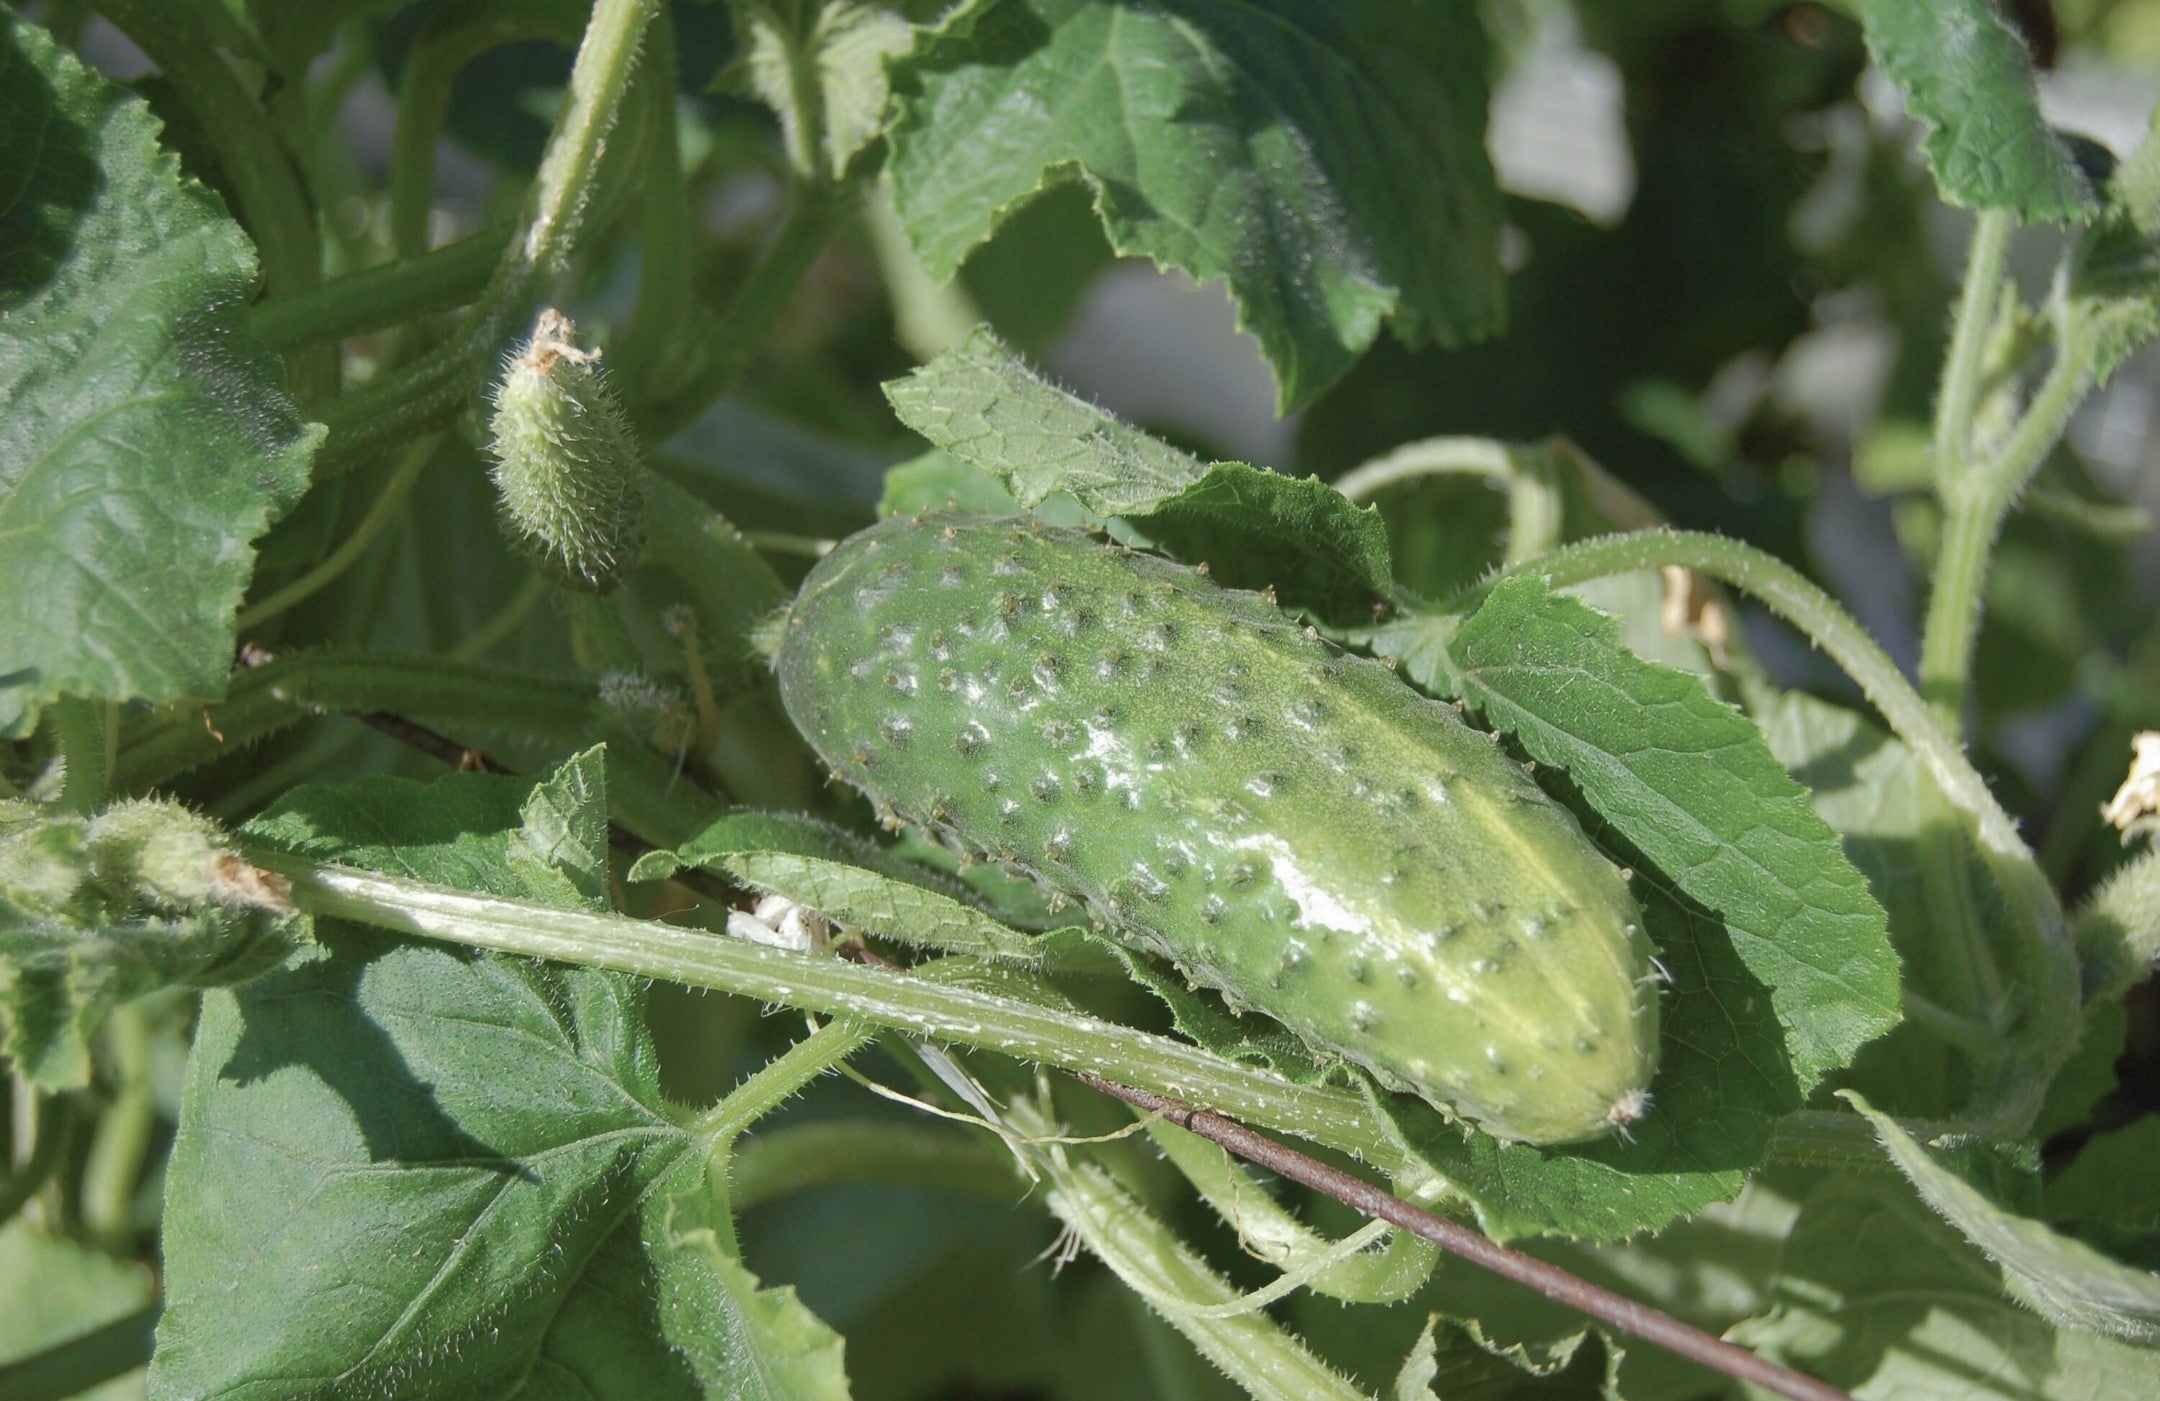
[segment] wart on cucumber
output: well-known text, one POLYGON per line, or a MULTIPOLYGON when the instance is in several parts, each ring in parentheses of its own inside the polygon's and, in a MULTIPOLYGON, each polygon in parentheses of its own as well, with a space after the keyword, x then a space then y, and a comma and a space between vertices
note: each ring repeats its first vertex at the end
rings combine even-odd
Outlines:
POLYGON ((1564 1144, 1624 1129, 1646 1112, 1659 1031, 1654 959, 1624 877, 1496 743, 1374 662, 1345 654, 1289 620, 1262 595, 1221 588, 1199 571, 1104 544, 1082 532, 964 514, 893 518, 847 540, 813 570, 791 612, 776 663, 786 709, 826 761, 888 814, 1084 901, 1103 924, 1223 994, 1233 1008, 1263 1011, 1395 1089, 1414 1092, 1506 1139, 1564 1144))

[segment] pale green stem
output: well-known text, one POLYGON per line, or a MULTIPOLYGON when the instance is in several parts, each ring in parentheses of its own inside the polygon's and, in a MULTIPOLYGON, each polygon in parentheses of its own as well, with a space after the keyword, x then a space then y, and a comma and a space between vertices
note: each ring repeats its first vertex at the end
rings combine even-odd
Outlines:
POLYGON ((690 1134, 708 1144, 711 1152, 723 1152, 733 1139, 800 1092, 811 1081, 835 1069, 878 1034, 878 1028, 858 1018, 841 1018, 807 1035, 780 1056, 770 1061, 685 1127, 690 1134))
POLYGON ((1516 456, 1507 486, 1509 502, 1509 532, 1503 563, 1512 566, 1549 551, 1562 541, 1564 498, 1548 457, 1541 452, 1516 456))
MULTIPOLYGON (((1259 1401, 1364 1401, 1365 1395, 1261 1311, 1223 1312, 1240 1303, 1235 1290, 1107 1173, 1092 1164, 1074 1162, 1060 1149, 1031 1153, 1052 1186, 1047 1199, 1051 1209, 1120 1280, 1142 1297, 1192 1345, 1259 1401)), ((1013 1104, 1010 1124, 1026 1135, 1037 1138, 1056 1134, 1057 1126, 1031 1098, 1013 1104)))
POLYGON ((1934 427, 1934 470, 1938 483, 1948 482, 1966 471, 1983 372, 1983 357, 1996 314, 2013 218, 2006 210, 1983 210, 1976 216, 1969 247, 1965 278, 1940 383, 1934 427))
POLYGON ((135 1005, 123 1005, 109 1014, 104 1037, 118 1082, 114 1099, 100 1117, 86 1160, 81 1181, 81 1214, 85 1228, 94 1240, 114 1251, 124 1251, 133 1238, 133 1205, 157 1118, 150 1078, 150 1032, 143 1011, 135 1005))
POLYGON ((332 432, 317 463, 318 477, 340 473, 386 445, 447 423, 477 392, 510 323, 542 277, 565 266, 575 244, 606 136, 619 116, 638 48, 660 0, 597 0, 574 63, 566 98, 548 142, 523 217, 484 294, 468 312, 457 334, 436 350, 339 400, 323 415, 332 432))
POLYGON ((950 980, 974 970, 951 960, 902 973, 820 958, 618 915, 541 906, 328 865, 266 848, 252 848, 248 859, 293 880, 293 898, 303 911, 362 922, 422 937, 701 986, 836 1016, 851 1016, 909 1033, 1117 1079, 1272 1129, 1306 1137, 1367 1160, 1389 1173, 1410 1168, 1376 1123, 1364 1099, 1344 1091, 1296 1084, 1261 1070, 1230 1063, 1192 1046, 1098 1019, 979 990, 950 980))
POLYGON ((106 707, 102 702, 78 697, 61 697, 48 710, 53 735, 65 764, 59 803, 63 809, 88 816, 103 805, 109 792, 111 751, 107 745, 106 707))
POLYGON ((597 0, 570 77, 566 101, 538 170, 523 237, 511 250, 497 301, 504 306, 518 299, 534 274, 559 268, 576 240, 581 213, 608 134, 617 119, 643 37, 661 0, 597 0))
POLYGON ((915 254, 892 203, 891 191, 888 185, 875 191, 864 203, 864 227, 892 309, 895 338, 914 359, 925 363, 942 352, 958 348, 985 318, 959 278, 940 284, 915 254))
POLYGON ((981 1134, 922 1125, 873 1122, 849 1118, 761 1130, 737 1149, 729 1165, 729 1199, 738 1212, 789 1194, 832 1185, 874 1184, 964 1195, 1010 1205, 1018 1191, 1011 1154, 995 1140, 981 1134))
MULTIPOLYGON (((1235 1230, 1248 1254, 1287 1271, 1302 1270, 1343 1244, 1320 1237, 1285 1209, 1222 1146, 1158 1119, 1148 1124, 1148 1133, 1166 1157, 1225 1222, 1235 1230)), ((1397 1303, 1413 1294, 1430 1274, 1438 1257, 1438 1247, 1407 1232, 1397 1232, 1382 1252, 1354 1254, 1333 1262, 1300 1284, 1330 1296, 1355 1303, 1397 1303)))
POLYGON ((549 590, 548 580, 537 573, 528 573, 510 600, 491 617, 458 643, 448 654, 455 661, 469 661, 479 658, 514 633, 549 590))
POLYGON ((1479 477, 1504 487, 1512 482, 1515 470, 1505 447, 1492 439, 1473 437, 1437 437, 1404 445, 1351 471, 1336 481, 1336 489, 1349 500, 1363 502, 1387 488, 1427 476, 1451 475, 1479 477))
POLYGON ((336 580, 360 558, 402 506, 407 495, 433 454, 441 438, 430 434, 411 446, 375 501, 340 546, 314 568, 240 613, 235 628, 244 635, 308 598, 336 580))
POLYGON ((14 1163, 0 1178, 0 1226, 12 1219, 37 1194, 58 1165, 69 1137, 70 1115, 66 1100, 58 1098, 42 1099, 24 1076, 17 1074, 11 1079, 12 1111, 10 1126, 14 1163))
POLYGON ((1909 989, 1901 994, 1902 1009, 1908 1019, 1927 1028, 1939 1037, 1976 1058, 1990 1060, 1998 1058, 2002 1048, 2001 1033, 1971 1018, 1953 1012, 1909 989))
POLYGON ((2011 506, 2067 430, 2070 418, 2093 384, 2095 348, 2087 335, 2071 333, 2059 345, 2057 358, 2022 416, 1993 458, 1939 484, 1946 516, 1943 536, 1935 563, 1920 663, 1922 687, 1954 733, 1959 727, 1992 549, 2011 506))
POLYGON ((248 326, 258 338, 275 350, 312 342, 335 341, 380 330, 467 304, 484 290, 509 233, 507 224, 478 232, 438 249, 347 273, 297 295, 266 299, 248 313, 248 326))

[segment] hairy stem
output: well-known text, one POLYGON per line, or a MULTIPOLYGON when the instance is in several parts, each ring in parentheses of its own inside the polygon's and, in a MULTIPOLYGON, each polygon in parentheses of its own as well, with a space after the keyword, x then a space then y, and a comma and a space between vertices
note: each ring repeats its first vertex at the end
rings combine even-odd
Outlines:
POLYGON ((331 434, 317 462, 318 477, 340 473, 391 444, 448 424, 482 389, 494 356, 514 319, 543 278, 562 269, 576 246, 606 137, 619 116, 640 44, 660 0, 597 0, 580 44, 567 91, 517 230, 500 256, 485 292, 469 309, 457 333, 442 346, 340 400, 323 415, 331 434))
POLYGON ((64 766, 59 804, 64 810, 89 815, 104 804, 111 788, 111 753, 108 747, 105 721, 107 708, 103 702, 77 697, 61 697, 49 707, 49 725, 64 766))
POLYGON ((332 553, 309 571, 240 613, 235 626, 241 633, 249 632, 301 602, 333 582, 357 561, 401 508, 407 495, 440 443, 439 435, 428 435, 411 445, 394 473, 347 538, 332 553))
POLYGON ((249 312, 249 327, 256 337, 274 349, 339 340, 378 331, 468 304, 485 288, 510 230, 507 223, 475 233, 441 248, 348 273, 299 294, 268 298, 249 312))
POLYGON ((1797 1401, 1852 1401, 1846 1393, 1698 1330, 1656 1309, 1603 1288, 1544 1261, 1500 1245, 1462 1223, 1436 1215, 1262 1135, 1224 1115, 1084 1073, 1082 1082, 1208 1139, 1277 1174, 1320 1191, 1376 1219, 1385 1220, 1442 1248, 1624 1333, 1642 1339, 1706 1367, 1797 1401))
POLYGON ((1504 445, 1490 439, 1474 437, 1438 437, 1404 445, 1351 471, 1335 482, 1338 491, 1352 501, 1363 502, 1389 487, 1428 476, 1459 475, 1478 477, 1505 488, 1514 478, 1513 466, 1504 445))
POLYGON ((1939 482, 1964 472, 1971 446, 1973 424, 1981 389, 1983 355, 1996 312, 2013 218, 2007 211, 1985 210, 1976 216, 1968 252, 1967 268, 1940 383, 1934 426, 1934 467, 1939 482))
POLYGON ((642 413, 639 427, 648 442, 662 442, 681 430, 736 383, 789 303, 803 275, 822 252, 852 201, 852 187, 802 186, 797 192, 794 207, 706 339, 702 365, 681 389, 642 413))
MULTIPOLYGON (((1240 1303, 1236 1291, 1167 1226, 1098 1165, 1074 1162, 1063 1150, 1031 1150, 1030 1157, 1049 1180, 1048 1206, 1105 1265, 1203 1354, 1254 1397, 1266 1401, 1364 1401, 1364 1394, 1260 1310, 1226 1312, 1240 1303)), ((1012 1127, 1037 1137, 1056 1134, 1057 1126, 1033 1099, 1023 1098, 1012 1104, 1012 1127)))
POLYGON ((91 1237, 112 1251, 125 1252, 132 1241, 134 1202, 157 1118, 150 1078, 150 1036, 148 1023, 140 1006, 122 1005, 109 1014, 104 1037, 118 1082, 114 1099, 100 1118, 85 1162, 81 1182, 81 1216, 91 1237))
POLYGON ((1012 1158, 1005 1148, 989 1136, 929 1126, 839 1119, 763 1130, 744 1142, 732 1157, 729 1168, 731 1205, 739 1212, 793 1193, 834 1185, 872 1184, 965 1195, 1009 1205, 1017 1195, 1012 1158))
POLYGON ((293 880, 294 901, 304 910, 434 939, 707 987, 832 1015, 855 1016, 874 1024, 1076 1070, 1108 1074, 1170 1094, 1214 1104, 1283 1132, 1299 1134, 1392 1171, 1409 1167, 1376 1125, 1364 1100, 1345 1091, 1298 1085, 1266 1072, 1233 1064, 1194 1047, 1095 1018, 981 990, 962 981, 981 972, 970 962, 949 959, 900 973, 805 955, 623 916, 540 906, 329 865, 268 848, 254 848, 248 858, 293 880))
POLYGON ((2090 336, 2074 334, 2066 337, 2047 376, 1995 457, 1959 475, 1938 479, 1945 512, 1944 533, 1935 564, 1920 661, 1922 687, 1954 735, 1962 726, 1962 710, 1979 624, 1992 549, 2013 504, 2066 431, 2071 415, 2093 385, 2094 351, 2090 336))

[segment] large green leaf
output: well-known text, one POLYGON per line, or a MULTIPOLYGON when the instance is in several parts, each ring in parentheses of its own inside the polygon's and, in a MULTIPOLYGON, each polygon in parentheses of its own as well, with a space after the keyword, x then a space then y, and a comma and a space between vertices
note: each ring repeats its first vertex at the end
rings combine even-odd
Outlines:
POLYGON ((1238 463, 1204 463, 1038 376, 983 329, 965 343, 885 388, 899 418, 961 464, 990 475, 1027 508, 1067 498, 1095 517, 1123 516, 1140 534, 1191 562, 1208 562, 1222 582, 1239 587, 1275 587, 1282 601, 1339 621, 1368 621, 1368 606, 1391 593, 1386 527, 1375 509, 1357 506, 1317 479, 1296 480, 1238 463))
POLYGON ((2001 1267, 2008 1292, 2059 1326, 2113 1335, 2149 1345, 2160 1340, 2160 1277, 2119 1263, 2085 1244, 1998 1204, 1885 1114, 1873 1110, 1856 1092, 1844 1094, 1868 1118, 1889 1157, 1931 1206, 2001 1267))
MULTIPOLYGON (((716 1266, 701 1197, 708 1148, 661 1095, 639 984, 626 977, 409 942, 325 920, 320 954, 232 995, 207 998, 190 1063, 168 1185, 165 1250, 169 1299, 150 1382, 154 1398, 318 1396, 335 1390, 416 1397, 636 1397, 837 1396, 838 1343, 789 1294, 760 1292, 735 1260, 716 1266), (794 1368, 815 1352, 824 1382, 801 1386, 794 1368)), ((607 859, 600 754, 588 751, 541 785, 471 773, 426 786, 381 778, 297 791, 249 830, 257 840, 313 856, 509 897, 594 906, 607 859)))
POLYGON ((1088 185, 1113 248, 1208 279, 1223 278, 1275 370, 1285 407, 1305 402, 1340 376, 1388 323, 1408 343, 1459 344, 1496 331, 1503 315, 1498 259, 1499 202, 1484 147, 1488 50, 1476 6, 1464 0, 1174 0, 1145 6, 1102 0, 994 0, 967 10, 902 63, 891 167, 900 217, 927 267, 944 278, 1014 210, 1055 182, 1076 177, 1088 185))
POLYGON ((1886 73, 1904 90, 1911 113, 1932 125, 1925 148, 1940 191, 1950 203, 1972 208, 2009 210, 2023 220, 2081 221, 2094 213, 2098 201, 2066 144, 2042 122, 2030 58, 2023 39, 2001 16, 1992 0, 1855 0, 1865 22, 1868 44, 1886 73))
POLYGON ((1531 578, 1501 584, 1457 635, 1452 649, 1464 699, 1542 764, 1559 766, 1618 838, 1643 855, 1672 887, 1721 923, 1743 963, 1767 987, 1785 1035, 1800 1092, 1899 1021, 1899 964, 1888 940, 1885 913, 1802 787, 1778 764, 1752 721, 1710 695, 1699 677, 1643 661, 1618 644, 1613 621, 1531 578))
POLYGON ((1799 1107, 1819 1078, 1897 1021, 1899 980, 1881 909, 1801 789, 1770 756, 1752 722, 1710 696, 1700 677, 1641 660, 1619 644, 1613 621, 1529 578, 1502 584, 1450 639, 1423 629, 1424 650, 1403 660, 1413 679, 1463 698, 1540 763, 1559 769, 1596 821, 1593 833, 1640 866, 1634 889, 1671 984, 1664 997, 1654 1110, 1623 1139, 1554 1150, 1471 1135, 1398 1097, 1386 1106, 1405 1144, 1474 1201, 1485 1229, 1498 1235, 1559 1234, 1606 1242, 1663 1225, 1733 1195, 1764 1156, 1776 1118, 1799 1107))
POLYGON ((2160 1395, 2160 1373, 2152 1351, 2113 1338, 2057 1329, 2004 1296, 2004 1275, 1898 1184, 1879 1176, 1831 1176, 1810 1195, 1786 1249, 1771 1310, 1728 1331, 1726 1337, 1872 1401, 1984 1400, 2021 1401, 2147 1401, 2160 1395))
POLYGON ((180 175, 177 161, 157 148, 157 124, 141 101, 85 68, 38 29, 0 14, 0 250, 0 595, 0 736, 25 734, 42 706, 60 695, 159 700, 220 694, 234 645, 234 614, 254 564, 249 543, 299 497, 319 431, 301 423, 274 359, 243 329, 243 312, 256 284, 255 252, 214 196, 180 175))

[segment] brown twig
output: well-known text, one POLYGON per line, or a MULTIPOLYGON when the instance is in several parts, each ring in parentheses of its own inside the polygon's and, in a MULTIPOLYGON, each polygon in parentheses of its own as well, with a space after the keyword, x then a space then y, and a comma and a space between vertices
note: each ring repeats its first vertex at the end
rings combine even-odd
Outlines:
POLYGON ((1775 1363, 1689 1325, 1661 1311, 1575 1276, 1559 1267, 1501 1245, 1465 1225, 1434 1214, 1215 1113, 1149 1092, 1076 1072, 1074 1077, 1103 1093, 1149 1111, 1283 1177, 1304 1184, 1373 1217, 1387 1221, 1446 1250, 1620 1331, 1654 1344, 1698 1364, 1797 1401, 1854 1401, 1849 1393, 1775 1363))

